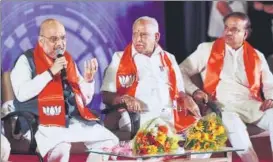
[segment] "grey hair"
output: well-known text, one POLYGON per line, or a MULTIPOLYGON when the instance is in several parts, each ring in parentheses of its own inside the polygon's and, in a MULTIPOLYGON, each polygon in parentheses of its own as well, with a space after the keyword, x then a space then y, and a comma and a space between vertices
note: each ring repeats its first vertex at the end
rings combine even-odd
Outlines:
POLYGON ((134 28, 135 24, 136 24, 140 22, 144 22, 142 21, 147 22, 148 22, 152 25, 154 26, 155 32, 159 32, 159 26, 157 20, 155 18, 147 16, 144 16, 140 17, 134 21, 133 26, 134 28))

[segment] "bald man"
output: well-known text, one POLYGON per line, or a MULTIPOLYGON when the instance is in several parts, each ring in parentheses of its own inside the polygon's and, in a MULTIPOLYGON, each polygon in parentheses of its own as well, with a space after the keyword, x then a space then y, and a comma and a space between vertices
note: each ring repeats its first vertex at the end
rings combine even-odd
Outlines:
MULTIPOLYGON (((64 26, 58 21, 54 19, 46 19, 41 25, 37 44, 34 49, 27 50, 20 56, 11 72, 11 80, 16 99, 14 103, 16 110, 31 111, 39 116, 39 126, 35 138, 37 142, 37 146, 42 156, 47 155, 49 162, 57 161, 64 162, 68 162, 70 153, 71 143, 76 142, 83 142, 88 149, 95 148, 110 147, 116 145, 118 141, 117 137, 97 122, 99 120, 85 105, 91 102, 94 92, 94 76, 98 68, 97 59, 86 60, 85 63, 83 78, 80 74, 76 65, 71 56, 66 50, 66 34, 64 26)), ((102 161, 102 157, 89 154, 87 161, 102 161)))
POLYGON ((137 19, 134 23, 132 29, 132 43, 128 44, 124 51, 114 53, 112 60, 106 71, 101 89, 103 96, 103 100, 105 104, 110 105, 125 104, 128 111, 117 112, 113 111, 105 118, 105 126, 115 132, 120 139, 124 138, 116 130, 130 129, 130 122, 129 113, 138 113, 140 116, 140 125, 156 117, 160 117, 176 126, 177 131, 181 131, 186 125, 185 122, 179 123, 179 121, 186 121, 185 118, 190 123, 196 120, 191 116, 185 116, 185 113, 180 113, 181 105, 177 100, 184 101, 184 108, 189 110, 196 116, 201 116, 198 107, 191 98, 184 93, 184 86, 182 77, 177 63, 174 56, 166 51, 163 50, 158 43, 160 38, 158 23, 154 18, 145 16, 137 19), (110 119, 115 115, 119 118, 116 122, 110 119))

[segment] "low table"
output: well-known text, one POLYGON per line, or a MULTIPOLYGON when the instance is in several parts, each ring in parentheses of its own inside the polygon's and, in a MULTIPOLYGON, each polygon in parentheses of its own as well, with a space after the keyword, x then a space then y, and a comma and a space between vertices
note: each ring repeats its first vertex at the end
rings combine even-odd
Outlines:
POLYGON ((101 149, 93 149, 87 150, 87 152, 105 155, 109 155, 114 156, 125 159, 127 160, 111 160, 108 162, 125 162, 123 161, 129 162, 133 162, 133 161, 137 162, 148 161, 146 162, 164 161, 173 162, 177 162, 181 161, 188 162, 232 162, 232 152, 239 151, 243 151, 243 149, 237 149, 230 147, 223 147, 218 150, 212 151, 185 151, 184 149, 180 149, 176 152, 167 154, 167 153, 151 155, 134 155, 133 153, 129 154, 125 154, 121 152, 117 153, 108 151, 105 151, 101 149), (194 155, 214 154, 217 153, 224 153, 226 157, 216 158, 209 158, 199 159, 197 158, 191 159, 191 156, 194 155))

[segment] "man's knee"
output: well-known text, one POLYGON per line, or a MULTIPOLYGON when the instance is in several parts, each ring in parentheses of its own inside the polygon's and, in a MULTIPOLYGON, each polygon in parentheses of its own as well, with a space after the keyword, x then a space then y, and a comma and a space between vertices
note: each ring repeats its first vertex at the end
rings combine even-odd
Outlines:
POLYGON ((232 133, 237 132, 246 131, 246 126, 243 121, 242 121, 237 113, 229 112, 222 112, 222 120, 225 127, 226 128, 228 133, 232 133))
POLYGON ((65 142, 61 143, 57 145, 52 149, 48 152, 48 156, 47 157, 48 161, 65 161, 67 159, 69 159, 70 151, 71 147, 71 143, 70 143, 65 142), (63 160, 64 158, 65 160, 63 160))
POLYGON ((62 152, 69 152, 71 148, 71 143, 65 142, 63 142, 59 144, 54 147, 53 150, 54 150, 62 152))
POLYGON ((265 112, 265 114, 270 118, 268 119, 272 119, 273 117, 273 108, 269 108, 271 109, 267 109, 265 112))

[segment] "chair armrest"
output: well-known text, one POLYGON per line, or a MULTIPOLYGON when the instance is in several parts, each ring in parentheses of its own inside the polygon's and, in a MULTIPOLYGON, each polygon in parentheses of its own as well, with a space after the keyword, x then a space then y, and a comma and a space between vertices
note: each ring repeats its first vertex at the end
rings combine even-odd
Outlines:
POLYGON ((113 111, 118 111, 120 109, 125 108, 126 110, 127 107, 125 103, 121 104, 113 105, 106 105, 105 109, 101 110, 102 115, 103 114, 107 114, 113 111))
MULTIPOLYGON (((131 128, 130 133, 130 138, 133 139, 140 127, 140 113, 128 112, 130 117, 131 128)), ((126 104, 122 103, 124 104, 119 104, 111 106, 106 106, 106 108, 101 111, 101 113, 107 115, 111 116, 112 114, 112 120, 119 120, 118 116, 115 114, 117 113, 119 109, 126 109, 126 104)), ((111 126, 109 125, 107 125, 105 126, 109 128, 114 127, 113 125, 118 123, 118 121, 108 121, 107 124, 111 124, 111 126)), ((109 129, 112 131, 118 132, 121 130, 113 130, 109 129)), ((121 131, 124 133, 125 133, 125 131, 121 131)), ((122 134, 121 132, 120 134, 122 134)))

